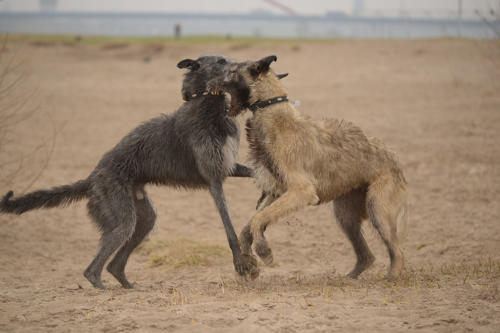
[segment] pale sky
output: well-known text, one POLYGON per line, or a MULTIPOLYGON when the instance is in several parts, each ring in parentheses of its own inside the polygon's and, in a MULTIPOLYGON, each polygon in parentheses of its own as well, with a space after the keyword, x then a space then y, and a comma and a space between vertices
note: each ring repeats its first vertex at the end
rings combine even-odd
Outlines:
MULTIPOLYGON (((245 13, 256 10, 267 10, 281 15, 281 11, 264 0, 58 0, 58 11, 104 11, 113 12, 122 11, 133 12, 169 12, 226 13, 245 13)), ((401 12, 407 12, 411 15, 449 16, 456 12, 458 0, 364 0, 365 14, 371 15, 376 14, 389 15, 387 16, 397 15, 401 12)), ((348 14, 352 12, 353 0, 277 0, 302 15, 321 15, 328 11, 342 11, 348 14)), ((490 9, 500 11, 500 0, 462 0, 464 16, 473 15, 475 8, 484 13, 488 13, 490 9)), ((39 0, 0 0, 0 11, 39 11, 39 0)))

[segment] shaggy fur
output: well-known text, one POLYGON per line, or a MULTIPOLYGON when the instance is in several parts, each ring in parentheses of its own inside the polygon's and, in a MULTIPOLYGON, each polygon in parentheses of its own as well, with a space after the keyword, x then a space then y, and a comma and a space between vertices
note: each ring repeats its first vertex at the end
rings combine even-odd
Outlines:
POLYGON ((224 73, 231 63, 223 56, 203 56, 196 60, 188 59, 179 62, 178 68, 189 68, 184 80, 182 91, 185 102, 175 113, 158 117, 144 123, 125 136, 114 148, 105 154, 89 177, 76 183, 33 192, 14 199, 10 191, 0 202, 0 212, 19 214, 38 208, 47 208, 65 205, 88 197, 88 212, 102 233, 100 248, 95 258, 83 274, 96 288, 104 288, 101 278, 103 267, 108 258, 117 250, 116 254, 106 269, 127 289, 133 286, 127 279, 124 270, 129 256, 151 230, 157 216, 144 187, 147 183, 194 189, 209 189, 223 222, 233 257, 235 269, 242 274, 245 270, 240 261, 240 251, 238 241, 232 225, 222 187, 223 182, 227 176, 250 177, 252 170, 236 162, 239 143, 239 128, 236 119, 227 116, 227 106, 223 95, 203 95, 208 80, 224 73))
MULTIPOLYGON (((252 242, 259 257, 267 264, 273 261, 272 252, 264 236, 267 227, 281 218, 306 206, 334 201, 333 205, 336 218, 354 248, 358 262, 348 276, 355 278, 373 263, 374 258, 360 230, 362 221, 367 218, 372 222, 387 247, 391 263, 387 278, 394 279, 400 274, 403 266, 403 254, 399 246, 398 229, 403 229, 407 216, 407 184, 395 156, 375 139, 367 138, 359 128, 348 122, 334 119, 316 121, 304 116, 289 102, 281 102, 256 110, 247 123, 247 137, 251 150, 250 155, 258 185, 266 193, 258 211, 240 235, 242 260, 247 262, 250 269, 246 272, 252 279, 259 275, 252 253, 252 242)), ((269 67, 271 62, 277 60, 274 55, 255 62, 247 62, 234 65, 226 76, 212 80, 209 84, 210 90, 230 92, 232 99, 249 98, 237 101, 241 108, 232 112, 237 114, 245 106, 288 94, 269 67)))

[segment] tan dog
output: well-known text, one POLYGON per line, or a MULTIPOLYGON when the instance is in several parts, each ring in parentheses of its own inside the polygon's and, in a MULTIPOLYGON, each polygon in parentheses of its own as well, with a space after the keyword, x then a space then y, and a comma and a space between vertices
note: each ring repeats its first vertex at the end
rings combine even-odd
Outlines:
POLYGON ((234 114, 248 107, 253 111, 253 117, 247 121, 247 136, 250 146, 250 154, 259 187, 263 190, 265 196, 256 214, 240 235, 244 265, 250 278, 255 278, 259 273, 251 248, 253 241, 257 253, 265 263, 271 263, 273 259, 272 253, 264 237, 264 232, 268 226, 281 218, 306 206, 334 201, 333 205, 337 220, 352 244, 357 256, 357 263, 348 276, 355 278, 373 263, 374 257, 369 249, 360 229, 362 221, 368 218, 379 233, 388 249, 391 265, 386 279, 397 278, 402 270, 404 259, 399 245, 398 230, 407 223, 407 184, 395 156, 377 140, 366 137, 359 128, 348 122, 332 119, 321 121, 312 120, 302 115, 286 98, 287 92, 279 80, 269 67, 272 61, 276 61, 276 56, 270 56, 255 62, 246 62, 235 65, 225 77, 216 79, 209 83, 209 89, 231 93, 233 109, 238 104, 240 110, 231 110, 234 114))

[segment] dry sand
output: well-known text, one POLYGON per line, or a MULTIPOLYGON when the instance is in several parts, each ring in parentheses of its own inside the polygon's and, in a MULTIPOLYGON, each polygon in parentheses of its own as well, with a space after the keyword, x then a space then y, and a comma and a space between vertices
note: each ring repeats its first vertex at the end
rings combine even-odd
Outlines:
MULTIPOLYGON (((308 208, 271 227, 266 234, 274 251, 275 265, 262 267, 258 281, 243 283, 235 279, 224 230, 211 198, 205 191, 190 192, 152 186, 148 188, 158 212, 157 224, 147 243, 133 254, 126 269, 130 280, 137 283, 135 290, 125 290, 106 272, 102 275, 108 291, 94 290, 81 274, 98 250, 98 232, 88 218, 84 201, 70 207, 29 212, 21 216, 0 215, 0 331, 55 332, 164 332, 298 332, 365 331, 378 332, 425 331, 450 332, 499 332, 500 323, 500 148, 500 43, 496 41, 448 40, 386 41, 293 42, 250 44, 238 41, 203 45, 146 44, 84 45, 40 43, 10 44, 8 56, 23 60, 21 69, 28 75, 8 96, 29 99, 25 109, 37 107, 35 114, 10 128, 0 154, 0 193, 13 189, 19 194, 36 178, 31 190, 69 183, 88 176, 102 154, 139 123, 157 115, 174 111, 182 103, 180 91, 183 72, 174 66, 180 59, 218 52, 240 60, 253 59, 272 54, 278 55, 278 62, 272 66, 279 72, 291 72, 284 82, 291 98, 301 100, 300 111, 315 118, 332 117, 347 119, 361 126, 368 135, 380 138, 398 154, 411 188, 411 221, 405 246, 406 270, 399 281, 392 283, 378 281, 388 269, 388 254, 371 226, 365 225, 364 231, 378 261, 356 281, 342 277, 354 266, 354 252, 334 220, 331 204, 308 208), (14 172, 22 161, 20 172, 14 172)), ((224 184, 235 228, 238 233, 252 216, 259 192, 250 179, 230 179, 224 184)), ((247 145, 243 135, 239 161, 246 161, 247 145)))

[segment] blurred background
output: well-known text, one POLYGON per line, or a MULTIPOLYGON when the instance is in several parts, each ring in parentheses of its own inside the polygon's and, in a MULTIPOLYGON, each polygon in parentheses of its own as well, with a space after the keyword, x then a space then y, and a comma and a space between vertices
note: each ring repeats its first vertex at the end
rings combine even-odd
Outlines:
POLYGON ((213 1, 196 0, 174 1, 148 0, 139 1, 129 0, 90 0, 86 1, 66 0, 0 0, 0 33, 72 34, 122 36, 172 36, 195 35, 235 37, 312 38, 396 38, 401 39, 416 38, 461 37, 488 39, 500 37, 500 0, 340 0, 336 1, 322 0, 262 0, 240 1, 223 0, 213 1))

